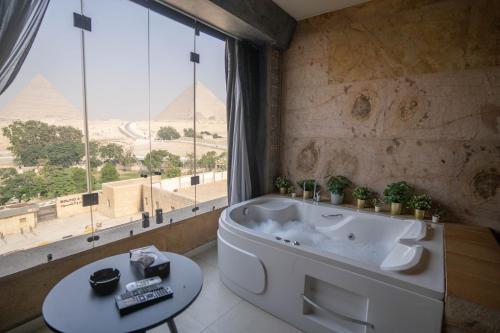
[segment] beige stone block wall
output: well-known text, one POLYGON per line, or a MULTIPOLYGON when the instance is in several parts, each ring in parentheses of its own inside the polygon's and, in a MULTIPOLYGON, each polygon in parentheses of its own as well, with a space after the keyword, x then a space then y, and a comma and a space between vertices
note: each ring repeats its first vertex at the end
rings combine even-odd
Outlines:
POLYGON ((151 200, 151 192, 149 186, 144 185, 144 210, 154 213, 154 209, 161 208, 165 212, 194 205, 194 199, 192 199, 178 195, 176 193, 165 190, 163 190, 160 188, 153 187, 152 191, 153 195, 153 200, 151 200))
POLYGON ((28 232, 31 228, 35 228, 37 220, 36 212, 27 212, 25 213, 14 216, 2 218, 0 220, 0 232, 4 235, 16 234, 20 234, 22 228, 24 232, 28 232))
MULTIPOLYGON (((83 207, 82 200, 82 195, 85 193, 76 194, 59 197, 56 198, 56 206, 57 218, 65 218, 85 213, 89 212, 89 207, 83 207)), ((96 206, 91 207, 94 211, 98 209, 96 206)))
MULTIPOLYGON (((445 220, 478 224, 500 231, 500 52, 500 2, 493 0, 453 0, 431 1, 374 0, 365 4, 322 15, 299 22, 290 48, 284 54, 283 67, 281 172, 293 179, 315 178, 324 186, 328 175, 343 174, 359 185, 366 185, 381 193, 388 183, 404 179, 414 185, 419 192, 427 193, 448 210, 445 220)), ((325 190, 324 199, 329 196, 325 190)))

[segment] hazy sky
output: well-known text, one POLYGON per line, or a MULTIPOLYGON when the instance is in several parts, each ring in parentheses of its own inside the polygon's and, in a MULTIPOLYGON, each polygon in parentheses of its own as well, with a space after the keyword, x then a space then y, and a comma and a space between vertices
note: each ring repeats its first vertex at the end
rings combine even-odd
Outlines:
MULTIPOLYGON (((90 120, 99 119, 148 120, 148 9, 127 0, 84 0, 84 13, 92 19, 92 31, 85 34, 88 112, 90 120)), ((82 79, 80 30, 73 27, 73 12, 80 12, 80 0, 51 0, 50 4, 32 48, 17 78, 5 93, 0 96, 0 111, 36 74, 41 73, 59 91, 80 110, 82 103, 82 79)), ((189 60, 189 54, 194 48, 194 30, 152 11, 149 12, 151 81, 151 112, 152 116, 162 111, 178 95, 193 83, 193 64, 189 60)), ((197 80, 202 82, 220 98, 225 101, 224 46, 223 41, 201 33, 196 39, 196 48, 202 59, 196 68, 197 80)))

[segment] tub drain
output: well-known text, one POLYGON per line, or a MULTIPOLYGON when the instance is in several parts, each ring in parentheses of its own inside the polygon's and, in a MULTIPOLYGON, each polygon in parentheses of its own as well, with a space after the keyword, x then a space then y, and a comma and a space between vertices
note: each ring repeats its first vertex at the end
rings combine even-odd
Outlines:
POLYGON ((355 235, 353 233, 349 233, 348 235, 348 239, 350 240, 354 240, 355 239, 355 235))

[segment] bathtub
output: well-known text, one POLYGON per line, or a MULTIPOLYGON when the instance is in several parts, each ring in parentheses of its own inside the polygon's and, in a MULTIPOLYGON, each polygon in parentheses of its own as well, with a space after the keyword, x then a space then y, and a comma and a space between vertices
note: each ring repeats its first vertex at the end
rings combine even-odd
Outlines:
POLYGON ((218 251, 220 278, 225 285, 239 296, 306 332, 440 332, 443 312, 444 284, 443 231, 440 225, 430 225, 418 220, 399 218, 320 203, 270 195, 247 201, 230 207, 223 211, 219 220, 218 241, 218 251))

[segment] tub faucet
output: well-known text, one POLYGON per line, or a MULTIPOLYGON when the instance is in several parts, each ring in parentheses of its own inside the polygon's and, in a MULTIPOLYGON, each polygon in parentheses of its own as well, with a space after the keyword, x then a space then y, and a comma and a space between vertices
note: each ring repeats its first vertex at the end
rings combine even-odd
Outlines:
POLYGON ((316 179, 314 183, 313 196, 313 200, 316 204, 317 203, 320 201, 320 191, 316 191, 317 187, 317 182, 316 179))

